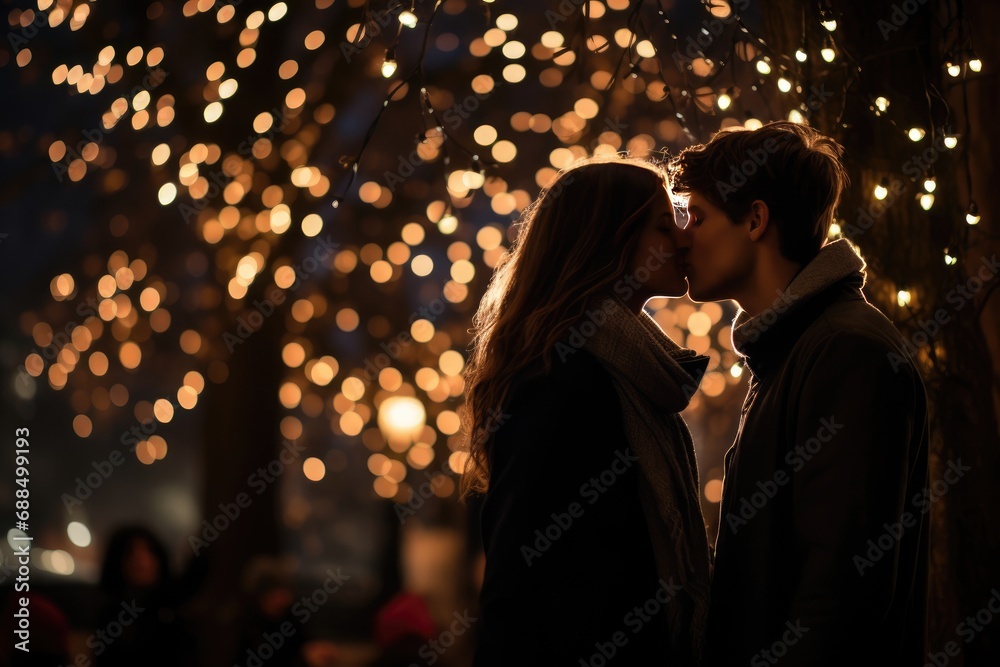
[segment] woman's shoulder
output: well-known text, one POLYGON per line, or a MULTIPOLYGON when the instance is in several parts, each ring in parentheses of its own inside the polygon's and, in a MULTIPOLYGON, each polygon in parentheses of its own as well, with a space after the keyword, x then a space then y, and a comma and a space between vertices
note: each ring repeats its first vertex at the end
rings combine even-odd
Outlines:
POLYGON ((521 371, 512 383, 508 396, 508 402, 533 402, 551 403, 557 401, 570 401, 578 405, 603 404, 616 394, 611 374, 597 358, 587 350, 580 348, 572 352, 554 356, 550 368, 546 369, 540 360, 531 364, 521 371))

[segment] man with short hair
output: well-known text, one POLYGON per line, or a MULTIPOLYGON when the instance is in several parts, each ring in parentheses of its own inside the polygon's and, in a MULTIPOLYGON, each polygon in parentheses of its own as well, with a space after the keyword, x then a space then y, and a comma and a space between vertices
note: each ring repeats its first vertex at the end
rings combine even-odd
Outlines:
POLYGON ((687 199, 688 222, 679 239, 691 298, 696 301, 734 300, 741 306, 733 325, 733 344, 749 372, 749 387, 735 444, 726 454, 724 488, 715 558, 708 648, 712 665, 798 665, 921 664, 926 598, 928 517, 923 497, 927 482, 928 420, 924 385, 897 329, 862 295, 866 265, 847 239, 826 243, 837 204, 849 180, 840 161, 842 146, 805 125, 775 121, 755 130, 721 131, 709 143, 684 150, 669 166, 674 192, 687 199))

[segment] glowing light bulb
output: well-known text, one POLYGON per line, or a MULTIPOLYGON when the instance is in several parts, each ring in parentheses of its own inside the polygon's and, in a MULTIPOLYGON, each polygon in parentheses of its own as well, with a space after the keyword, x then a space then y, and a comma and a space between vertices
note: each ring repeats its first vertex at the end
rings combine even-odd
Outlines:
POLYGON ((903 307, 907 305, 911 302, 911 295, 909 291, 904 290, 900 290, 897 294, 897 302, 900 307, 903 307))
POLYGON ((887 183, 887 179, 883 179, 883 181, 874 188, 874 197, 878 200, 883 200, 887 197, 888 191, 887 183))
POLYGON ((778 79, 777 86, 781 92, 786 93, 790 91, 792 86, 791 82, 787 79, 783 77, 778 79))
POLYGON ((381 73, 384 78, 391 78, 397 70, 397 64, 395 60, 387 57, 384 61, 381 67, 381 73))
POLYGON ((838 223, 834 222, 829 228, 828 237, 834 238, 840 235, 842 231, 841 227, 838 223))
POLYGON ((831 32, 835 31, 838 25, 836 20, 831 18, 820 22, 824 28, 831 32))
POLYGON ((788 120, 795 123, 800 124, 805 123, 805 118, 802 113, 795 109, 792 109, 788 115, 788 120))
POLYGON ((717 100, 717 104, 720 110, 726 110, 731 106, 732 102, 732 98, 728 94, 724 93, 719 96, 717 100))
POLYGON ((415 28, 418 22, 418 18, 412 11, 408 10, 404 10, 398 17, 401 24, 409 28, 415 28))
POLYGON ((957 145, 958 141, 958 137, 955 135, 946 135, 944 138, 944 145, 949 149, 954 149, 957 145))
POLYGON ((909 129, 907 134, 911 141, 917 142, 923 139, 926 133, 922 128, 913 127, 909 129))
POLYGON ((958 261, 956 257, 950 255, 948 250, 945 250, 945 264, 949 266, 955 265, 958 261))
POLYGON ((926 193, 919 196, 919 201, 920 205, 925 211, 930 210, 934 203, 935 199, 934 195, 930 193, 926 193))
POLYGON ((821 51, 821 56, 825 62, 833 62, 836 56, 835 50, 831 47, 824 47, 821 51))
POLYGON ((961 72, 961 66, 957 64, 949 61, 946 65, 946 70, 949 75, 954 78, 959 76, 961 72))
POLYGON ((968 64, 970 69, 974 72, 979 73, 982 68, 982 61, 977 57, 975 57, 968 62, 968 64))
POLYGON ((981 219, 976 202, 972 201, 970 204, 966 217, 967 224, 971 225, 975 225, 979 223, 981 219))
POLYGON ((758 60, 756 64, 756 68, 759 73, 765 75, 769 74, 771 72, 771 68, 769 64, 764 60, 758 60))
POLYGON ((874 104, 877 109, 881 112, 886 112, 891 102, 884 96, 879 96, 874 100, 874 104))
POLYGON ((808 56, 805 50, 800 47, 795 53, 795 57, 798 62, 805 62, 808 56))
POLYGON ((931 193, 935 191, 936 187, 936 180, 934 176, 930 176, 925 179, 923 185, 926 192, 931 193))

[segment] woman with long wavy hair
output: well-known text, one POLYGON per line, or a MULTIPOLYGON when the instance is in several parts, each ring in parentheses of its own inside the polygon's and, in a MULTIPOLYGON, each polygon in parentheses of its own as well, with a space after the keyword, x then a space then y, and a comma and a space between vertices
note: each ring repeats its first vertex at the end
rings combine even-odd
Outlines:
POLYGON ((462 498, 481 500, 481 527, 486 563, 481 592, 475 667, 516 664, 600 664, 614 657, 615 664, 699 664, 708 604, 710 557, 700 503, 698 476, 691 436, 681 417, 706 368, 707 358, 675 345, 643 307, 650 297, 682 296, 688 288, 676 257, 674 212, 664 170, 639 159, 613 157, 584 160, 563 171, 522 216, 516 240, 497 267, 474 319, 474 337, 466 375, 466 404, 462 412, 470 456, 462 480, 462 498))

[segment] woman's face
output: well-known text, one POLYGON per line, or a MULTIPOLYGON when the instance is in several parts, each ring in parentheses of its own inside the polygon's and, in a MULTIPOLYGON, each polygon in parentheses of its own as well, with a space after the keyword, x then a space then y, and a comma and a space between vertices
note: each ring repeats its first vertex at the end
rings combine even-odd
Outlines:
POLYGON ((124 560, 123 568, 125 580, 129 585, 139 588, 148 588, 154 586, 160 579, 160 564, 157 556, 144 539, 138 538, 133 541, 124 560))
POLYGON ((626 283, 634 290, 643 303, 651 297, 674 297, 683 296, 687 291, 687 284, 681 267, 677 250, 677 234, 681 231, 675 224, 673 207, 665 187, 647 210, 647 219, 632 257, 629 273, 625 277, 626 283))

